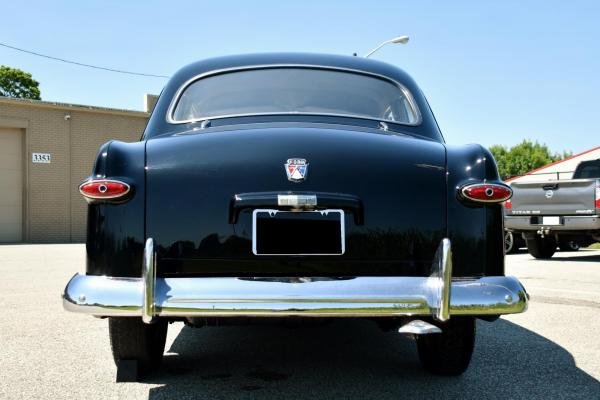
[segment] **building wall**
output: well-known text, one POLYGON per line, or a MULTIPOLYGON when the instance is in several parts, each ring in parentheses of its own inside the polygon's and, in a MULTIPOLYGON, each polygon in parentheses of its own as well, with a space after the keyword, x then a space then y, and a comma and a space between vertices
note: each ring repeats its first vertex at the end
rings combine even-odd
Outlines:
POLYGON ((89 174, 98 149, 101 144, 110 140, 134 141, 138 140, 147 122, 148 114, 143 112, 117 110, 34 101, 0 98, 0 127, 21 128, 24 133, 24 153, 25 166, 24 175, 23 238, 24 242, 80 242, 85 241, 86 203, 78 192, 78 186, 89 174), (51 164, 32 163, 32 153, 51 153, 51 164))

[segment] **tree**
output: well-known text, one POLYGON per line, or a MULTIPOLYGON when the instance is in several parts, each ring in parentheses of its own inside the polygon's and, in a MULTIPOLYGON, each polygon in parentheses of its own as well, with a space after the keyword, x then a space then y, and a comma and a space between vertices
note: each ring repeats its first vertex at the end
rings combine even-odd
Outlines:
POLYGON ((532 170, 562 159, 571 155, 571 154, 565 151, 561 154, 552 154, 545 144, 524 140, 521 143, 509 149, 501 145, 492 145, 489 149, 496 160, 501 178, 506 179, 510 177, 521 175, 532 170))
POLYGON ((0 96, 33 99, 40 100, 40 96, 39 83, 33 79, 31 74, 16 68, 0 65, 0 96))

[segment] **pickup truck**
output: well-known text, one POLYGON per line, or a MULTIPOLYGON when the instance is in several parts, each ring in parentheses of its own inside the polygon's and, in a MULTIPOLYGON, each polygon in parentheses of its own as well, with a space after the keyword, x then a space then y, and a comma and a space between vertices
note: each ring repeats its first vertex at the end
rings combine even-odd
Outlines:
POLYGON ((600 240, 600 159, 584 161, 579 164, 570 180, 555 180, 532 182, 512 182, 513 197, 505 203, 505 228, 514 234, 521 234, 526 242, 529 253, 535 258, 546 259, 551 258, 556 250, 557 246, 564 247, 569 243, 585 246, 600 240))

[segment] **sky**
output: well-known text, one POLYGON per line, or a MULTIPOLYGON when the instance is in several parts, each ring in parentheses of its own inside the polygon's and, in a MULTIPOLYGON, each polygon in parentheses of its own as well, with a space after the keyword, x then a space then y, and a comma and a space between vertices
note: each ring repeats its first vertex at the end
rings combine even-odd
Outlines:
MULTIPOLYGON (((427 97, 447 142, 454 144, 474 143, 513 146, 525 139, 546 143, 553 152, 571 151, 576 153, 600 145, 600 1, 368 1, 259 1, 111 1, 3 1, 0 42, 52 56, 105 67, 169 76, 186 64, 205 58, 233 54, 288 51, 363 55, 383 41, 399 35, 411 36, 408 45, 386 45, 372 57, 404 69, 415 79, 427 97)), ((144 93, 158 94, 168 79, 125 75, 96 70, 58 62, 0 47, 0 64, 29 71, 40 84, 42 100, 140 110, 144 93)))

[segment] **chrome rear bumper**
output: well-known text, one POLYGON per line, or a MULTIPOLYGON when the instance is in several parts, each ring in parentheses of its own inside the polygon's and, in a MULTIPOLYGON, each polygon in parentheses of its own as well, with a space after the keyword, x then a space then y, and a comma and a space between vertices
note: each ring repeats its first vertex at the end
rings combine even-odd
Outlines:
POLYGON ((323 317, 430 316, 444 322, 452 315, 467 315, 480 316, 519 313, 526 310, 529 297, 517 278, 501 276, 466 280, 451 280, 452 258, 449 239, 443 240, 436 254, 430 277, 363 277, 329 278, 316 277, 300 278, 233 278, 211 277, 177 278, 156 278, 153 240, 147 239, 142 278, 124 278, 75 274, 66 287, 62 298, 65 310, 100 316, 140 316, 148 324, 156 317, 296 316, 323 317))
MULTIPOLYGON (((232 316, 362 316, 366 317, 383 316, 435 316, 439 301, 435 294, 436 283, 432 278, 418 277, 357 277, 346 279, 317 280, 323 278, 315 278, 267 280, 236 278, 160 278, 156 280, 153 317, 232 316)), ((76 275, 68 283, 63 296, 63 303, 66 310, 100 316, 143 316, 143 279, 76 275)), ((501 276, 451 282, 449 315, 496 315, 524 312, 527 306, 527 293, 516 278, 501 276)))

